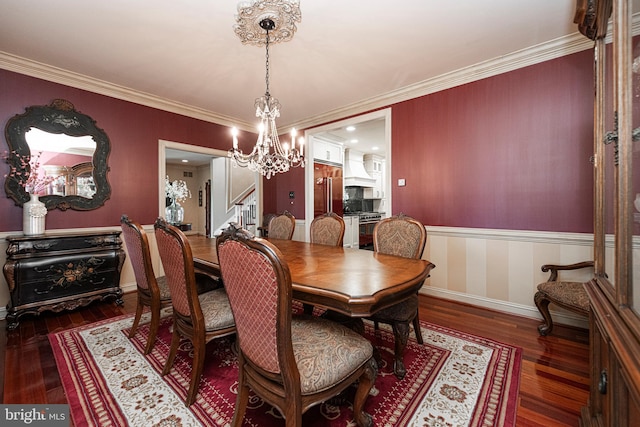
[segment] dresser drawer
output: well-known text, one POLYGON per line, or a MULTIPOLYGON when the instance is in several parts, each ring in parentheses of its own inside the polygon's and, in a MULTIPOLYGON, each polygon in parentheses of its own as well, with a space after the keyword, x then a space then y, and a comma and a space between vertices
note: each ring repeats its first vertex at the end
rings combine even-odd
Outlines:
POLYGON ((119 232, 91 232, 68 234, 49 234, 42 236, 8 236, 7 259, 3 271, 9 287, 11 299, 7 307, 7 328, 11 330, 18 326, 20 317, 27 314, 39 314, 44 311, 55 311, 72 310, 96 300, 115 298, 116 303, 122 304, 122 291, 119 285, 120 274, 125 257, 119 232))
POLYGON ((101 252, 90 256, 82 255, 71 255, 66 257, 44 258, 39 258, 19 261, 15 270, 16 282, 22 284, 17 290, 17 300, 14 301, 15 305, 27 304, 45 299, 59 298, 80 293, 86 293, 101 289, 119 286, 113 281, 117 276, 118 260, 112 252, 101 252))

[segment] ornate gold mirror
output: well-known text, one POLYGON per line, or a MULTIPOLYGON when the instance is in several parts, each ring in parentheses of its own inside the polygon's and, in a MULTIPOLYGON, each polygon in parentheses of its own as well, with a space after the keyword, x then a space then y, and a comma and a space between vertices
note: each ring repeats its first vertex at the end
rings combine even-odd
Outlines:
MULTIPOLYGON (((39 198, 49 210, 56 209, 92 210, 102 206, 110 196, 111 189, 107 179, 108 166, 107 161, 110 150, 110 141, 105 132, 96 126, 95 120, 88 116, 77 111, 69 101, 57 99, 47 106, 36 106, 28 107, 25 113, 14 116, 8 122, 5 129, 5 135, 10 151, 7 162, 18 171, 30 172, 31 165, 22 161, 31 156, 39 156, 40 173, 52 177, 51 182, 39 198)), ((20 206, 31 198, 19 181, 13 176, 8 176, 5 181, 5 193, 20 206)))

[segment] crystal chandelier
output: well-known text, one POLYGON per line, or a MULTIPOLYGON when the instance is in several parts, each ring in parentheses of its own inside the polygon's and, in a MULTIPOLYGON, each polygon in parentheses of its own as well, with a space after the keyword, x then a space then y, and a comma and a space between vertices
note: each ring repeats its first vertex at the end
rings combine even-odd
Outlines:
POLYGON ((238 8, 237 23, 234 27, 235 32, 240 38, 243 44, 266 45, 266 90, 264 96, 255 99, 256 116, 260 119, 257 141, 251 153, 245 154, 238 148, 237 129, 233 127, 233 147, 228 154, 234 164, 260 173, 268 179, 275 174, 287 172, 292 167, 304 167, 305 163, 303 151, 304 139, 300 137, 296 145, 296 132, 294 128, 291 132, 291 144, 280 142, 275 120, 280 116, 280 103, 276 98, 272 97, 269 91, 269 44, 291 40, 296 29, 295 23, 300 21, 301 17, 298 0, 257 0, 250 4, 240 4, 238 8), (262 33, 267 33, 263 40, 262 33))

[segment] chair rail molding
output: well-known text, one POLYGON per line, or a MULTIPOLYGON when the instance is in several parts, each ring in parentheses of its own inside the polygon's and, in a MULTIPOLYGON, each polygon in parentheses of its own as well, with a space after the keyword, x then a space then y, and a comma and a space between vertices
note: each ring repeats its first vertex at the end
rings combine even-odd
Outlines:
MULTIPOLYGON (((427 226, 427 243, 423 257, 436 264, 420 293, 458 301, 516 315, 542 319, 533 301, 537 284, 546 280, 548 275, 539 268, 546 263, 567 264, 593 258, 593 235, 588 233, 566 233, 556 232, 427 226)), ((565 310, 554 310, 553 314, 556 323, 581 327, 587 327, 583 319, 565 310)), ((136 287, 133 271, 127 256, 122 271, 120 285, 124 292, 134 291, 136 287)), ((153 233, 153 224, 148 224, 143 226, 149 237, 154 268, 159 275, 162 269, 153 233)), ((0 274, 0 320, 6 316, 5 306, 9 299, 8 287, 0 274)), ((305 219, 297 219, 293 240, 304 241, 309 239, 305 235, 306 223, 305 219)), ((119 227, 103 227, 92 229, 73 229, 55 230, 60 233, 72 233, 81 230, 119 230, 119 227)), ((5 237, 17 232, 0 233, 0 251, 6 251, 7 245, 5 237)), ((568 278, 577 280, 588 280, 584 273, 570 272, 576 276, 568 278)), ((634 250, 640 250, 640 239, 633 239, 634 250)), ((607 247, 613 249, 613 238, 607 235, 607 247)))

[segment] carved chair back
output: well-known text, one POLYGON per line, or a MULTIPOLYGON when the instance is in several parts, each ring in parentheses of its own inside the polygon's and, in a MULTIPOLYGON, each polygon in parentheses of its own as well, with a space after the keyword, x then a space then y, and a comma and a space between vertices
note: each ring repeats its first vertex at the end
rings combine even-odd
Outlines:
POLYGON ((315 218, 312 222, 310 228, 310 242, 320 244, 335 246, 342 246, 345 232, 345 224, 343 218, 333 212, 329 212, 315 218))
POLYGON ((268 234, 269 238, 287 240, 291 240, 295 229, 295 218, 289 211, 285 211, 279 215, 272 218, 269 224, 268 234))

